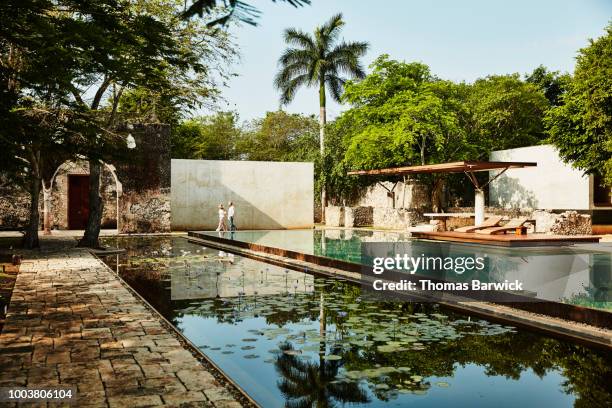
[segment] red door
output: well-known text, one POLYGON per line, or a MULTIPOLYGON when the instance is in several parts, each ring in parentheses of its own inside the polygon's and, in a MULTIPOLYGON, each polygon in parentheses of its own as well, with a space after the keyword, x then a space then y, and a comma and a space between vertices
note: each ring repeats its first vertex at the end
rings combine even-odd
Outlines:
POLYGON ((89 214, 89 175, 68 175, 68 228, 75 230, 85 229, 85 228, 89 214))

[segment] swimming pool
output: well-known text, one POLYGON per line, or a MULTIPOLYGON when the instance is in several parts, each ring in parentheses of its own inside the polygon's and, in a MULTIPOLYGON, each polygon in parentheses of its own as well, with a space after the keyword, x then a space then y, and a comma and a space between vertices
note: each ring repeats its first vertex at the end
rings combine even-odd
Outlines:
POLYGON ((198 233, 207 236, 289 250, 296 252, 360 264, 371 264, 371 256, 365 256, 364 244, 381 243, 380 252, 405 254, 417 257, 424 256, 484 258, 485 269, 460 274, 451 269, 417 270, 418 275, 454 282, 469 282, 474 279, 485 282, 521 281, 524 285, 524 295, 534 299, 558 302, 604 310, 612 310, 612 243, 571 245, 542 247, 518 247, 514 248, 413 239, 405 234, 395 232, 333 229, 315 230, 304 230, 241 231, 230 233, 203 231, 198 233))
POLYGON ((419 407, 456 406, 460 407, 603 406, 612 398, 607 380, 611 374, 612 360, 609 353, 561 341, 527 331, 451 312, 435 304, 375 302, 362 297, 360 287, 341 281, 315 277, 193 244, 180 237, 105 238, 105 243, 127 249, 127 254, 106 257, 105 262, 118 273, 263 407, 277 407, 350 405, 370 407, 412 406, 419 407))

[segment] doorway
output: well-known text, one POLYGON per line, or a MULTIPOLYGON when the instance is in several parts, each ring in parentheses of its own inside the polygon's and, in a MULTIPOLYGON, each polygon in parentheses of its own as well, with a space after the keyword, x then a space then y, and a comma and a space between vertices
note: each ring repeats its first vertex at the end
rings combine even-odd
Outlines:
POLYGON ((77 230, 85 229, 89 213, 89 175, 68 175, 68 229, 77 230))

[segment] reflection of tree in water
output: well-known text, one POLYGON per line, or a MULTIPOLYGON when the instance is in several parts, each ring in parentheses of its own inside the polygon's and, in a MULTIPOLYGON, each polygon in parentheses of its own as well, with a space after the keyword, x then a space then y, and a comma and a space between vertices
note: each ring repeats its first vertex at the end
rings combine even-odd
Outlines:
MULTIPOLYGON (((427 377, 452 377, 458 368, 473 364, 484 368, 486 375, 518 380, 529 368, 540 377, 554 371, 560 371, 565 378, 562 387, 565 392, 576 396, 575 407, 605 406, 611 398, 608 378, 612 377, 612 356, 608 353, 545 337, 525 331, 490 336, 471 334, 456 340, 428 344, 425 350, 384 353, 377 350, 376 344, 367 346, 347 346, 344 340, 332 343, 325 336, 320 350, 325 351, 327 342, 342 359, 337 361, 327 360, 320 354, 318 363, 309 362, 298 356, 284 353, 277 357, 277 370, 280 376, 279 386, 288 399, 287 407, 325 406, 353 402, 361 402, 369 396, 356 381, 337 381, 343 370, 366 370, 375 367, 409 367, 410 373, 392 372, 367 380, 372 385, 385 384, 389 389, 372 387, 377 398, 384 400, 393 397, 394 387, 414 375, 422 376, 424 380, 410 383, 405 388, 416 391, 426 391, 429 386, 427 377)), ((365 302, 359 286, 328 280, 325 287, 319 286, 314 293, 306 294, 209 300, 172 301, 159 273, 154 273, 145 262, 142 267, 126 268, 122 274, 125 280, 176 326, 184 315, 198 315, 206 318, 215 317, 219 323, 234 324, 264 314, 266 322, 280 327, 306 319, 313 321, 319 320, 323 331, 331 325, 341 337, 349 336, 356 326, 347 322, 350 317, 363 315, 363 306, 373 303, 365 302), (324 305, 320 299, 322 293, 332 301, 324 305), (281 310, 291 305, 293 310, 281 310), (264 304, 269 298, 276 301, 264 304), (323 306, 322 312, 316 306, 323 306)), ((433 304, 378 302, 376 306, 379 311, 400 316, 417 312, 427 314, 444 312, 449 321, 463 318, 433 304)), ((166 251, 180 247, 173 241, 164 239, 154 245, 145 240, 118 242, 121 247, 129 243, 129 252, 134 257, 156 256, 154 246, 162 244, 166 251)), ((510 266, 503 258, 498 258, 493 267, 506 272, 510 266)), ((390 323, 381 317, 381 324, 390 323)))
POLYGON ((285 407, 289 408, 326 407, 334 407, 339 403, 343 404, 352 403, 370 403, 367 393, 358 383, 337 381, 338 373, 342 363, 338 361, 326 361, 320 354, 318 363, 305 360, 298 356, 292 354, 293 348, 290 343, 285 343, 280 346, 281 353, 276 357, 275 364, 276 369, 280 376, 278 383, 279 389, 286 399, 285 407))

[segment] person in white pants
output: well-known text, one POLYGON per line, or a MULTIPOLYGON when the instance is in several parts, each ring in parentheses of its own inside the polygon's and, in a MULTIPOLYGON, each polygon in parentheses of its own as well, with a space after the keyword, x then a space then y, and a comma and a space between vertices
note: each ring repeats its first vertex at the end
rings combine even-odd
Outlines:
POLYGON ((216 227, 216 231, 227 231, 226 220, 226 212, 222 204, 219 204, 218 209, 219 223, 217 229, 216 227))

